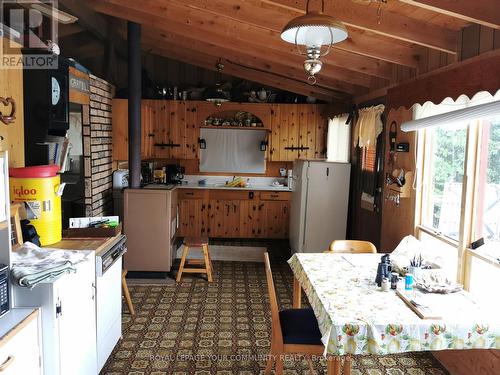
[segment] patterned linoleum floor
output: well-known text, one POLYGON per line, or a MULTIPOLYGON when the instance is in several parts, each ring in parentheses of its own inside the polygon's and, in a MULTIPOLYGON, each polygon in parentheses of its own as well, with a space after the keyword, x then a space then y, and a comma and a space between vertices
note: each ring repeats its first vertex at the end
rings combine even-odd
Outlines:
MULTIPOLYGON (((178 284, 173 281, 155 285, 131 282, 129 286, 137 314, 134 318, 125 312, 123 318, 123 338, 116 347, 101 374, 119 374, 226 375, 236 374, 245 375, 262 374, 265 366, 265 357, 268 353, 270 341, 270 316, 264 267, 262 263, 214 262, 215 273, 214 282, 209 284, 202 278, 188 275, 178 284)), ((354 357, 351 375, 449 375, 431 355, 426 353, 408 353, 403 355, 354 357)), ((286 263, 281 261, 273 263, 273 271, 280 307, 285 308, 291 307, 292 287, 292 274, 286 263)), ((310 374, 306 360, 285 360, 285 375, 310 374)), ((325 363, 315 361, 315 370, 317 374, 327 373, 325 363)))

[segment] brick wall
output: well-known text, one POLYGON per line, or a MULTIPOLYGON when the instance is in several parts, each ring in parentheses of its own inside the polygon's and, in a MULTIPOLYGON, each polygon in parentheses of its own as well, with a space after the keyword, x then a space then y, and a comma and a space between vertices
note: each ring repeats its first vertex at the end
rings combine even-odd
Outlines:
POLYGON ((83 105, 83 127, 84 149, 85 193, 86 216, 94 216, 111 215, 113 210, 112 189, 112 127, 111 123, 112 111, 111 101, 114 94, 114 87, 105 81, 95 76, 90 75, 90 106, 83 105))

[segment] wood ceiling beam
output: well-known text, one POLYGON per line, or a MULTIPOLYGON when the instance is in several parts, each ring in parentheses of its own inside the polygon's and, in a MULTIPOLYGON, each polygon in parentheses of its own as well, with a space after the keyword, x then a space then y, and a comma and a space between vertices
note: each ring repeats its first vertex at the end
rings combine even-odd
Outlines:
MULTIPOLYGON (((202 21, 198 18, 192 17, 191 12, 188 8, 175 6, 168 6, 171 11, 175 10, 175 18, 165 22, 164 18, 153 12, 153 14, 113 4, 106 1, 95 1, 91 3, 96 10, 116 17, 125 19, 140 15, 143 19, 147 19, 149 24, 161 25, 166 31, 190 29, 186 32, 190 35, 199 35, 204 40, 212 41, 221 40, 226 44, 233 43, 235 47, 247 46, 251 44, 255 46, 269 48, 281 52, 286 52, 293 56, 298 56, 295 47, 280 40, 278 33, 249 25, 245 27, 238 23, 229 24, 218 18, 211 22, 202 21)), ((335 66, 341 71, 355 72, 377 77, 387 80, 392 79, 393 64, 382 60, 359 55, 342 50, 337 49, 323 59, 325 67, 329 65, 335 66)))
MULTIPOLYGON (((277 42, 289 49, 294 47, 280 40, 280 30, 270 30, 267 26, 267 20, 261 19, 262 26, 257 26, 247 23, 244 18, 235 19, 215 14, 189 6, 178 0, 146 0, 139 2, 132 0, 104 0, 100 1, 90 0, 90 2, 96 10, 110 14, 118 7, 126 7, 130 13, 141 11, 160 17, 168 22, 174 21, 184 23, 193 26, 192 33, 198 33, 203 39, 203 30, 209 29, 218 30, 226 36, 236 36, 241 39, 252 40, 254 36, 259 35, 262 43, 269 43, 277 42), (111 5, 106 12, 104 5, 111 5)), ((352 32, 348 40, 338 44, 331 53, 331 59, 335 58, 334 52, 338 49, 360 55, 382 60, 393 63, 417 68, 419 57, 422 52, 422 46, 414 45, 392 39, 363 32, 352 32)), ((128 19, 135 15, 129 14, 128 19)), ((326 64, 328 59, 324 60, 326 64)))
MULTIPOLYGON (((300 82, 307 82, 306 76, 301 66, 291 61, 285 60, 261 58, 255 55, 250 51, 243 52, 227 48, 177 34, 158 32, 157 30, 143 28, 143 39, 160 45, 167 43, 181 50, 186 46, 210 56, 215 60, 220 57, 238 64, 253 68, 258 71, 268 72, 270 71, 300 82)), ((356 95, 370 90, 366 87, 350 84, 338 79, 332 79, 325 73, 318 77, 318 84, 330 89, 356 95)))
POLYGON ((466 21, 483 25, 491 28, 500 29, 500 4, 498 0, 428 0, 399 0, 402 2, 412 5, 466 21))
MULTIPOLYGON (((344 22, 347 26, 370 31, 381 35, 449 53, 456 54, 458 34, 453 31, 398 13, 383 10, 381 22, 379 24, 376 8, 356 3, 351 0, 336 0, 334 1, 325 1, 325 12, 344 22)), ((238 13, 250 22, 257 24, 263 19, 269 23, 273 29, 281 29, 290 19, 305 14, 307 0, 237 0, 219 0, 215 1, 197 0, 188 2, 191 6, 204 4, 205 8, 215 12, 238 13)), ((320 1, 311 3, 312 9, 319 9, 320 1)))
MULTIPOLYGON (((209 31, 206 31, 203 39, 197 39, 190 36, 189 27, 184 24, 170 22, 166 23, 156 23, 152 31, 156 31, 157 35, 161 34, 164 39, 177 43, 182 40, 185 44, 196 45, 203 51, 213 55, 222 57, 226 54, 245 57, 257 63, 261 60, 263 69, 272 70, 273 66, 286 66, 298 71, 300 78, 305 78, 305 73, 302 68, 304 58, 297 55, 291 55, 277 50, 273 50, 266 47, 258 46, 248 42, 244 43, 235 39, 226 37, 221 37, 209 31)), ((368 75, 351 71, 345 68, 335 67, 325 64, 322 70, 318 76, 319 79, 324 80, 325 84, 335 86, 340 90, 351 93, 362 91, 372 86, 372 77, 368 75)))
MULTIPOLYGON (((184 45, 197 45, 202 51, 217 57, 232 54, 236 59, 239 55, 247 60, 259 65, 261 69, 269 70, 286 66, 288 71, 295 71, 293 77, 304 81, 306 76, 302 68, 304 58, 295 54, 292 47, 292 51, 288 53, 282 49, 272 49, 267 45, 257 45, 245 40, 240 40, 215 32, 213 27, 203 31, 203 37, 196 38, 192 26, 174 21, 164 22, 164 18, 134 9, 129 9, 112 5, 102 6, 102 1, 99 10, 111 13, 119 18, 126 17, 144 25, 154 25, 157 35, 162 34, 165 39, 174 43, 183 40, 184 45)), ((381 80, 364 73, 355 72, 345 68, 332 66, 328 64, 324 64, 323 68, 317 78, 326 86, 349 93, 358 94, 369 88, 373 89, 372 85, 389 84, 388 80, 381 80)), ((275 43, 284 46, 277 40, 275 43)), ((181 43, 178 48, 184 48, 181 43)))
MULTIPOLYGON (((197 15, 207 22, 214 23, 214 18, 209 18, 209 14, 216 18, 224 17, 226 23, 235 22, 239 25, 246 24, 246 27, 252 26, 271 31, 274 38, 281 40, 280 36, 282 28, 290 19, 303 13, 297 12, 291 15, 282 12, 270 10, 262 7, 257 9, 251 6, 250 2, 257 3, 253 0, 238 0, 237 4, 232 0, 191 0, 187 2, 183 0, 145 0, 142 4, 148 7, 154 7, 159 11, 168 12, 174 4, 192 9, 191 16, 194 20, 197 15), (196 10, 202 13, 196 15, 196 10), (167 8, 166 3, 170 5, 167 8)), ((422 46, 411 44, 390 38, 373 34, 364 30, 349 28, 349 36, 346 41, 336 44, 335 48, 382 60, 401 65, 417 68, 419 57, 422 53, 422 46)), ((124 0, 127 2, 132 0, 124 0)))
MULTIPOLYGON (((243 79, 255 82, 303 95, 308 96, 312 96, 324 101, 329 102, 337 101, 349 104, 353 102, 351 95, 343 95, 318 86, 312 86, 306 83, 298 82, 276 74, 256 71, 243 67, 234 65, 223 60, 225 65, 224 74, 228 74, 243 79)), ((157 44, 144 41, 143 46, 151 53, 187 63, 209 70, 215 71, 215 64, 217 60, 210 56, 188 48, 181 50, 176 46, 165 44, 159 47, 157 44)))

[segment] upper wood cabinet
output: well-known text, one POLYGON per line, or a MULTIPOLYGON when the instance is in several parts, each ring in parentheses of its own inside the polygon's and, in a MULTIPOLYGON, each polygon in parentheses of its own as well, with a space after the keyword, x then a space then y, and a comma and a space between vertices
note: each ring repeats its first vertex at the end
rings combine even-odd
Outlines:
MULTIPOLYGON (((178 101, 154 100, 142 100, 141 107, 141 155, 142 159, 162 158, 183 159, 196 159, 198 154, 198 132, 196 107, 186 102, 178 101)), ((113 160, 128 160, 128 99, 113 99, 113 160)))
MULTIPOLYGON (((321 159, 326 157, 327 105, 301 104, 239 103, 225 103, 219 108, 210 103, 201 101, 187 101, 143 100, 141 107, 141 155, 143 159, 161 158, 168 159, 198 159, 199 155, 198 141, 201 127, 209 117, 215 117, 219 114, 242 111, 251 113, 262 121, 264 128, 269 129, 269 144, 267 158, 271 161, 292 161, 296 159, 321 159)), ((128 99, 113 99, 113 160, 128 160, 128 99)))
POLYGON ((292 161, 296 159, 322 159, 326 157, 327 115, 327 105, 301 104, 275 104, 272 108, 272 114, 270 144, 270 155, 269 159, 272 161, 292 161))

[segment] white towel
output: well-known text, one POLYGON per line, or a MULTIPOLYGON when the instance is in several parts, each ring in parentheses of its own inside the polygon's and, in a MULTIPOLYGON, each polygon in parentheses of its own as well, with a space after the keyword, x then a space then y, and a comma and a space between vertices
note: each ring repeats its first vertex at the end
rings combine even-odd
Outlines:
POLYGON ((32 288, 39 283, 44 282, 51 282, 64 273, 76 272, 75 265, 85 260, 92 250, 80 251, 45 248, 41 248, 29 242, 25 242, 18 250, 12 252, 12 268, 11 272, 13 280, 20 286, 32 288))

